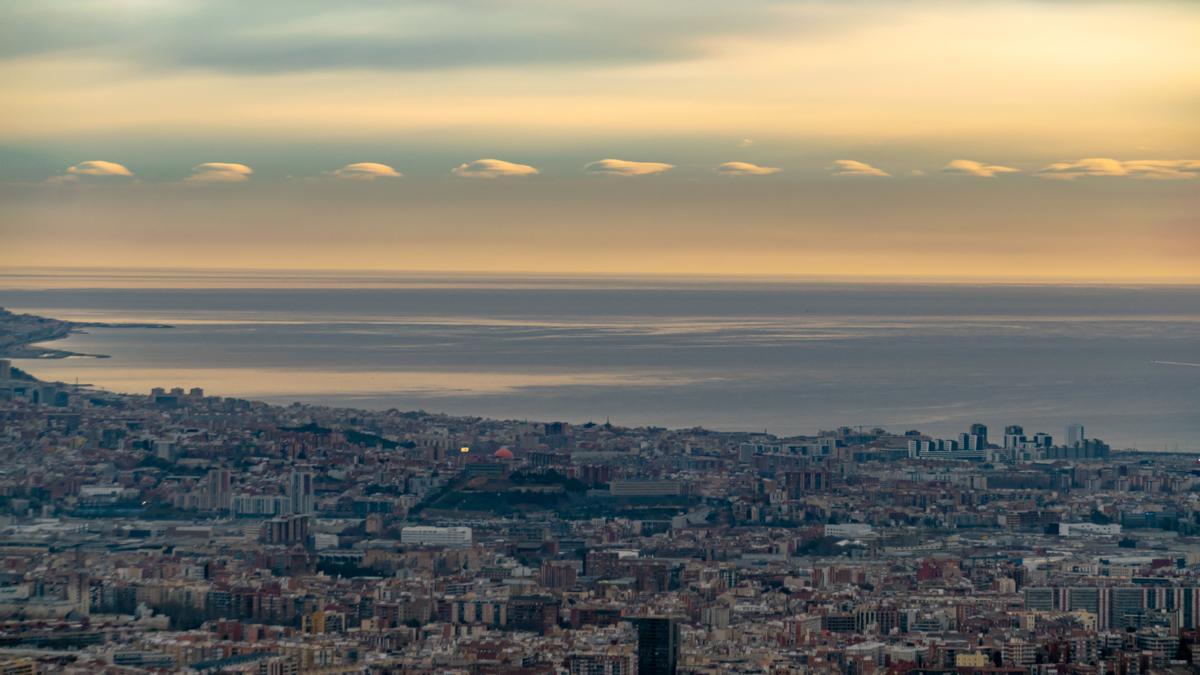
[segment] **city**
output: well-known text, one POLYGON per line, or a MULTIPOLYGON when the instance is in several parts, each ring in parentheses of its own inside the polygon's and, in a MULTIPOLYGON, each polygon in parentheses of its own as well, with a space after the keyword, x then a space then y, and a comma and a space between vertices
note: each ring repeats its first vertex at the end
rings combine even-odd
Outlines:
POLYGON ((1200 675, 1200 0, 0 0, 0 675, 1200 675))
POLYGON ((299 405, 280 407, 174 387, 132 396, 39 381, 0 361, 1 558, 0 636, 10 672, 501 673, 791 673, 795 672, 1130 673, 1190 669, 1200 623, 1200 474, 1192 457, 1114 451, 1072 423, 1061 439, 1009 425, 999 437, 977 423, 956 439, 932 439, 919 433, 843 428, 803 437, 499 420, 299 405))

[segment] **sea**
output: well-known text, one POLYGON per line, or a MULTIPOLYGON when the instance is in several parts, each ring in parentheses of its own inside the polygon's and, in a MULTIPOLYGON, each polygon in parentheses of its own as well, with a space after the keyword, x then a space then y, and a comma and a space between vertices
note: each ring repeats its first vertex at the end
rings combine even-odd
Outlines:
POLYGON ((1062 438, 1066 424, 1077 423, 1118 449, 1197 452, 1200 443, 1200 286, 982 284, 751 279, 575 277, 293 272, 0 270, 0 306, 15 311, 88 322, 168 324, 172 327, 93 327, 46 346, 104 357, 15 361, 40 378, 141 394, 153 387, 201 387, 212 395, 378 409, 422 410, 493 418, 766 432, 783 435, 808 434, 841 426, 911 430, 948 438, 980 421, 997 437, 1008 424, 1062 438))

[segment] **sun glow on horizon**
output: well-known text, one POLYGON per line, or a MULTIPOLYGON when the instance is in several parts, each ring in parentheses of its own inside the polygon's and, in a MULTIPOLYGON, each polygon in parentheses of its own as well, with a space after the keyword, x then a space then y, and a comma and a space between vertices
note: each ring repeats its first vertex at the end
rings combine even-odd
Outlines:
POLYGON ((11 259, 20 265, 355 269, 602 274, 768 275, 891 278, 1189 280, 1200 266, 1200 144, 1193 91, 1200 91, 1200 7, 1168 0, 1140 3, 999 1, 956 4, 878 0, 863 2, 634 3, 537 2, 255 7, 230 2, 134 4, 108 12, 82 0, 0 8, 10 40, 0 55, 5 122, 0 128, 0 223, 11 259))

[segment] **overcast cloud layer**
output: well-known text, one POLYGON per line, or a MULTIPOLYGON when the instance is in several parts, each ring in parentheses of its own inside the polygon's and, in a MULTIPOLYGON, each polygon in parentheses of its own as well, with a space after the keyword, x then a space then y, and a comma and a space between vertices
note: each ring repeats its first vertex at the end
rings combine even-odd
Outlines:
MULTIPOLYGON (((333 69, 424 70, 480 66, 632 63, 690 58, 704 53, 708 38, 768 30, 784 6, 804 4, 762 0, 731 3, 714 0, 664 0, 652 3, 618 0, 599 4, 577 0, 428 0, 397 3, 366 0, 333 3, 309 0, 249 3, 239 0, 158 0, 103 3, 90 0, 8 0, 2 4, 7 19, 1 32, 0 55, 11 57, 81 51, 170 67, 201 68, 240 73, 273 73, 333 69)), ((805 21, 809 29, 829 29, 837 23, 822 11, 805 21)))

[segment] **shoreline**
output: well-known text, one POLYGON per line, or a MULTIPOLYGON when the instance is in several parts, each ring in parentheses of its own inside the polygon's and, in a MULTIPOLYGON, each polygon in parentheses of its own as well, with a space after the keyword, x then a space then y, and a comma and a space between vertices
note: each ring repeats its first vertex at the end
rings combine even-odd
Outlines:
POLYGON ((149 328, 162 329, 174 327, 167 324, 80 322, 68 321, 28 314, 16 314, 0 306, 0 358, 17 359, 63 359, 72 357, 95 358, 109 358, 109 355, 80 353, 67 350, 36 346, 41 343, 64 339, 87 328, 149 328))
MULTIPOLYGON (((173 325, 161 323, 82 321, 61 320, 32 314, 17 314, 0 306, 0 358, 36 361, 49 361, 76 358, 109 359, 111 355, 81 353, 41 346, 37 343, 63 339, 77 333, 85 333, 87 328, 175 328, 173 325)), ((763 434, 775 438, 809 436, 812 432, 776 433, 744 429, 695 426, 712 432, 724 434, 763 434)), ((294 399, 289 404, 352 411, 370 411, 376 408, 365 408, 340 402, 319 402, 294 399)), ((1113 453, 1132 452, 1147 455, 1165 455, 1188 454, 1195 450, 1154 450, 1132 445, 1112 449, 1113 453)), ((419 409, 425 414, 510 421, 501 416, 478 415, 468 412, 430 411, 419 409)), ((274 407, 285 407, 289 405, 278 398, 269 401, 260 394, 256 399, 234 395, 227 398, 248 401, 274 407)), ((30 381, 49 383, 54 380, 45 380, 27 369, 34 363, 30 363, 19 369, 14 364, 14 371, 19 372, 30 381)), ((89 384, 93 390, 116 396, 138 396, 145 395, 130 391, 123 392, 89 384)), ((626 428, 672 428, 654 424, 643 424, 626 428)), ((584 424, 581 419, 573 424, 584 424)))

